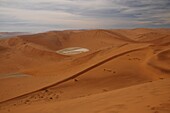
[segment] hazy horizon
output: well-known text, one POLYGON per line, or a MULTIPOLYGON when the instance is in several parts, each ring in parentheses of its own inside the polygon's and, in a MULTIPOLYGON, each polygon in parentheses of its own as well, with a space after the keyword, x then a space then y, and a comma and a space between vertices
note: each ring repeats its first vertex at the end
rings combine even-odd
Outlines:
POLYGON ((170 0, 141 0, 143 1, 137 0, 85 0, 87 1, 81 0, 23 0, 25 1, 19 0, 0 0, 0 32, 40 32, 54 30, 82 29, 109 29, 132 28, 170 28, 170 0))

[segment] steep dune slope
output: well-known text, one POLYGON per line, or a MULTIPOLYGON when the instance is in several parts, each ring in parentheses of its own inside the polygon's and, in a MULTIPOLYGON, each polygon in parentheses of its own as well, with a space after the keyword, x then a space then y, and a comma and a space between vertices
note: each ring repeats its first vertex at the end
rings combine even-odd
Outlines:
MULTIPOLYGON (((15 38, 5 39, 0 41, 0 45, 9 48, 11 52, 7 53, 8 54, 9 58, 5 58, 6 55, 4 53, 4 57, 2 57, 1 57, 4 62, 9 62, 10 65, 8 65, 9 69, 11 66, 11 70, 16 70, 17 72, 17 67, 22 67, 23 63, 21 66, 14 65, 16 64, 13 62, 18 61, 18 63, 23 62, 22 58, 23 59, 25 60, 24 67, 30 64, 30 60, 34 59, 38 61, 39 59, 39 63, 37 62, 32 61, 31 63, 33 67, 37 67, 35 66, 43 61, 47 61, 47 65, 49 63, 48 59, 55 60, 65 57, 64 56, 57 54, 56 51, 62 48, 69 47, 84 47, 91 50, 90 51, 91 53, 97 50, 111 46, 117 47, 126 44, 127 42, 123 40, 123 38, 117 36, 111 35, 102 30, 91 30, 93 31, 70 32, 72 31, 54 32, 50 32, 32 35, 19 36, 15 38), (17 59, 21 60, 22 61, 14 60, 16 55, 17 59), (28 58, 28 63, 26 62, 27 60, 28 58), (10 56, 14 55, 11 58, 10 56)), ((2 71, 4 74, 6 69, 3 68, 4 65, 1 65, 2 67, 4 71, 2 71)), ((23 70, 27 69, 28 71, 28 67, 24 68, 26 69, 23 68, 23 70)))
POLYGON ((25 40, 29 42, 35 43, 39 45, 42 45, 53 50, 57 50, 62 48, 71 47, 77 46, 86 47, 90 49, 100 49, 100 48, 115 44, 116 45, 118 45, 126 43, 124 40, 125 39, 112 34, 108 34, 107 32, 109 31, 101 30, 86 30, 88 31, 84 31, 76 32, 72 31, 54 32, 50 32, 34 35, 22 36, 22 39, 25 40))
POLYGON ((121 89, 107 92, 104 92, 100 94, 85 96, 87 97, 80 97, 78 98, 65 101, 53 101, 49 99, 44 102, 39 101, 38 103, 32 103, 28 101, 23 105, 18 105, 13 103, 12 107, 9 108, 9 106, 1 107, 1 112, 6 113, 8 112, 15 113, 23 112, 28 113, 38 113, 36 112, 47 113, 57 112, 64 113, 94 113, 110 113, 114 112, 125 113, 136 113, 134 112, 143 113, 169 113, 170 111, 170 89, 169 91, 170 83, 170 79, 166 79, 168 80, 161 80, 154 82, 134 86, 121 89))
POLYGON ((149 65, 157 69, 165 74, 168 74, 169 76, 170 72, 170 49, 166 50, 160 52, 151 58, 148 62, 149 65))
POLYGON ((64 44, 65 46, 65 41, 66 43, 68 39, 69 41, 69 33, 65 32, 45 32, 47 33, 43 33, 31 35, 20 36, 23 40, 31 43, 35 43, 34 44, 43 46, 52 50, 55 50, 60 49, 64 44))
POLYGON ((129 38, 130 39, 135 41, 136 42, 147 42, 152 43, 159 40, 160 41, 164 41, 161 39, 166 38, 165 40, 169 39, 168 40, 170 39, 166 37, 169 37, 169 34, 170 30, 168 29, 144 29, 140 28, 142 29, 132 29, 128 30, 130 29, 124 30, 111 30, 118 33, 129 38))
POLYGON ((3 48, 3 52, 2 49, 0 54, 1 54, 0 58, 1 62, 0 69, 0 73, 12 73, 20 71, 22 71, 22 69, 32 68, 37 66, 41 64, 42 64, 42 62, 46 63, 54 60, 56 61, 58 59, 64 58, 65 56, 60 55, 50 50, 45 47, 33 44, 34 43, 29 43, 25 41, 21 38, 15 37, 17 38, 6 39, 6 40, 4 39, 0 41, 1 48, 3 48), (4 49, 5 48, 7 49, 4 49))
POLYGON ((70 30, 66 31, 54 31, 32 35, 18 36, 13 38, 0 40, 0 74, 11 74, 16 73, 29 75, 32 77, 24 78, 20 78, 0 79, 1 83, 0 90, 3 92, 0 92, 0 112, 17 112, 19 113, 25 109, 28 113, 35 112, 40 112, 49 113, 57 111, 62 113, 67 112, 73 113, 80 112, 94 112, 100 113, 120 112, 124 113, 137 112, 137 110, 132 107, 136 107, 140 109, 142 113, 158 112, 167 113, 169 105, 168 95, 169 93, 168 86, 169 88, 170 62, 170 38, 169 29, 128 29, 124 30, 84 30, 74 31, 70 30), (90 51, 75 55, 62 55, 55 52, 68 47, 79 47, 86 48, 90 51), (67 111, 67 106, 69 110, 72 106, 73 107, 72 111, 67 111), (17 90, 8 90, 11 88, 17 90), (162 90, 162 94, 158 92, 162 90), (29 84, 31 80, 33 83, 29 84), (28 87, 25 90, 24 87, 28 87), (154 97, 151 100, 150 97, 154 97))
POLYGON ((4 46, 0 46, 0 50, 1 52, 6 50, 8 48, 2 47, 4 46))

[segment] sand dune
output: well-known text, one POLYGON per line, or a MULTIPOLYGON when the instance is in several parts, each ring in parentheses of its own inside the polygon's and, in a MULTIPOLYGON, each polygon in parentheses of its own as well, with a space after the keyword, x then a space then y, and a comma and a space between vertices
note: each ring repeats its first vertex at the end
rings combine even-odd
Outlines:
POLYGON ((164 74, 168 74, 169 76, 170 70, 170 49, 166 50, 160 52, 156 55, 151 58, 148 63, 149 65, 161 71, 162 72, 164 72, 164 74))
POLYGON ((2 46, 0 46, 0 50, 1 52, 5 50, 6 49, 8 49, 2 46))
POLYGON ((98 30, 82 30, 74 31, 70 30, 62 31, 54 31, 30 35, 19 36, 0 40, 0 75, 9 75, 17 73, 30 76, 18 78, 0 78, 0 113, 12 112, 13 113, 19 113, 24 111, 28 113, 38 113, 36 112, 49 113, 55 112, 64 113, 119 113, 133 113, 137 112, 142 113, 170 113, 169 104, 169 96, 170 92, 169 88, 170 62, 170 38, 169 29, 146 29, 142 28, 140 29, 98 30), (79 54, 60 54, 56 52, 67 48, 71 48, 74 47, 86 48, 89 52, 79 52, 79 54))
POLYGON ((21 35, 26 35, 31 33, 21 32, 0 32, 0 38, 8 38, 21 35))
MULTIPOLYGON (((58 112, 63 113, 88 113, 86 112, 93 113, 110 113, 114 112, 125 113, 137 113, 135 112, 142 113, 169 113, 170 111, 170 93, 169 89, 170 85, 170 79, 166 79, 168 80, 160 80, 155 82, 142 84, 143 85, 138 85, 117 90, 109 91, 103 91, 102 93, 98 94, 85 96, 74 99, 72 99, 65 101, 58 101, 59 96, 57 96, 52 99, 46 99, 46 102, 38 101, 36 104, 29 101, 35 97, 33 97, 28 100, 25 100, 24 104, 21 104, 21 102, 15 103, 13 103, 9 109, 9 106, 4 107, 6 108, 1 108, 3 113, 10 112, 14 113, 26 111, 23 112, 28 113, 35 113, 39 112, 44 113, 58 112)), ((45 98, 48 94, 44 94, 45 98)))

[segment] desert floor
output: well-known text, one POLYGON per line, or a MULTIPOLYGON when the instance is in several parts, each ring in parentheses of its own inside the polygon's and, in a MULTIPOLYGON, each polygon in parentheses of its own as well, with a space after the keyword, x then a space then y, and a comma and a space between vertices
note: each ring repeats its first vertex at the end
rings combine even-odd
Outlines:
POLYGON ((125 29, 103 30, 76 30, 52 31, 43 33, 15 36, 11 38, 1 38, 0 41, 0 113, 170 113, 170 29, 147 29, 142 28, 138 29, 125 29))

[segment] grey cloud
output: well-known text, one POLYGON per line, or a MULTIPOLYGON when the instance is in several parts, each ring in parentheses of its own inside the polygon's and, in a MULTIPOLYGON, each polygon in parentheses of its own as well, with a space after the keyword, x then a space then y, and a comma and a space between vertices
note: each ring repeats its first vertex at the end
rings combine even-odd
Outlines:
MULTIPOLYGON (((113 28, 118 27, 116 28, 125 27, 170 27, 170 1, 168 0, 34 0, 36 1, 30 0, 0 0, 0 24, 7 25, 10 27, 9 23, 13 23, 14 24, 20 26, 22 22, 27 24, 24 24, 25 27, 30 26, 43 27, 54 28, 57 26, 60 30, 60 28, 64 29, 77 27, 75 28, 87 28, 85 24, 85 23, 90 22, 96 22, 105 28, 113 28), (11 8, 25 11, 34 12, 38 11, 45 12, 51 12, 56 13, 56 16, 52 16, 47 19, 52 18, 54 21, 56 17, 56 20, 53 24, 49 22, 49 25, 43 23, 39 23, 35 24, 36 21, 34 19, 30 20, 25 19, 20 16, 17 15, 15 16, 12 11, 11 14, 13 19, 11 20, 9 12, 5 14, 5 12, 1 13, 1 8, 7 8, 5 9, 11 8), (57 21, 57 12, 61 12, 72 15, 71 17, 66 17, 68 18, 63 17, 63 23, 57 21), (66 25, 64 22, 66 19, 68 22, 69 18, 71 20, 78 20, 81 26, 78 27, 77 23, 71 23, 66 25), (127 23, 133 23, 133 21, 138 22, 140 22, 132 25, 127 23), (144 23, 143 25, 141 24, 140 23, 144 23)), ((98 27, 97 23, 96 24, 96 28, 98 27)), ((2 27, 0 27, 1 31, 2 27)))

